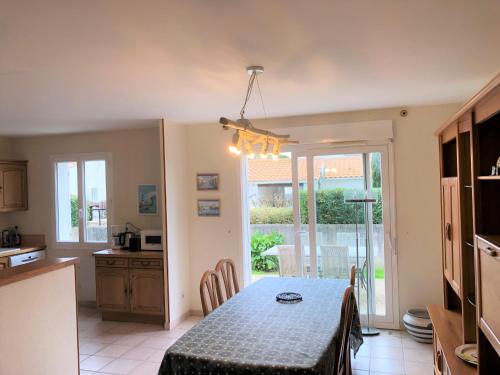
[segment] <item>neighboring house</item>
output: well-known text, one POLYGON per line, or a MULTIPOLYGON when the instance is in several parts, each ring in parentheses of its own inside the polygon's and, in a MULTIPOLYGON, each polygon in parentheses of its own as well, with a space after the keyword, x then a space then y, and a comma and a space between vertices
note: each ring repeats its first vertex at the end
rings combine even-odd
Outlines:
MULTIPOLYGON (((276 161, 269 159, 258 159, 248 160, 248 188, 251 206, 289 206, 292 199, 292 167, 290 158, 281 158, 276 161)), ((363 188, 363 160, 361 156, 343 156, 322 157, 315 162, 314 175, 314 179, 315 189, 354 188, 363 188)), ((301 189, 306 187, 307 181, 306 165, 304 159, 299 159, 298 164, 299 184, 301 189)))

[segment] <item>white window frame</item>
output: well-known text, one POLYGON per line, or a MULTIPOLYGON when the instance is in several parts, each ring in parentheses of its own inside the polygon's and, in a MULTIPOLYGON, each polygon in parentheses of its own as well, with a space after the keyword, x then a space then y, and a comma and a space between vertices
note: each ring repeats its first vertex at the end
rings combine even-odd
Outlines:
POLYGON ((50 159, 53 177, 53 187, 52 191, 53 207, 52 223, 53 227, 53 247, 59 249, 100 249, 109 247, 111 243, 110 234, 110 227, 113 220, 113 195, 112 197, 113 187, 112 181, 113 171, 112 154, 108 152, 101 152, 97 153, 81 153, 75 154, 53 155, 50 159), (106 188, 107 226, 108 238, 107 242, 87 242, 85 239, 84 227, 85 215, 85 211, 83 206, 85 201, 84 190, 85 183, 83 162, 94 160, 105 160, 106 164, 106 188), (79 242, 70 242, 58 241, 58 226, 57 191, 58 187, 57 182, 57 170, 56 165, 60 162, 77 162, 78 166, 77 174, 78 182, 79 212, 81 211, 79 225, 79 242))

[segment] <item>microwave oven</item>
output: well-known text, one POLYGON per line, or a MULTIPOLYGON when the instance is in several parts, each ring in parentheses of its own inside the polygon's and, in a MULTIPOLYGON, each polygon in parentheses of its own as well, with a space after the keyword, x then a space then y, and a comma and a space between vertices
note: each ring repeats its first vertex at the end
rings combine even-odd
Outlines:
POLYGON ((161 229, 152 229, 150 230, 143 230, 140 232, 141 238, 141 250, 144 251, 154 250, 159 251, 163 250, 162 231, 161 229))

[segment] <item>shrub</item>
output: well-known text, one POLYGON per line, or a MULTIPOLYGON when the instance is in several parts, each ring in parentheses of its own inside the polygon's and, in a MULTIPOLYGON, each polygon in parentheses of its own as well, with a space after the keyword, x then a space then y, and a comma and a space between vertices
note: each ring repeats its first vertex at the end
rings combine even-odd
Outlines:
POLYGON ((255 207, 250 209, 250 224, 293 224, 293 208, 289 207, 255 207))
MULTIPOLYGON (((344 193, 346 189, 341 188, 336 189, 320 190, 316 192, 317 224, 347 224, 364 223, 364 210, 354 204, 344 204, 344 193)), ((255 207, 250 209, 250 224, 293 224, 293 209, 290 207, 255 207)), ((377 200, 373 205, 373 220, 374 224, 382 224, 382 200, 380 188, 373 188, 373 194, 377 200)), ((308 223, 307 191, 300 191, 300 212, 302 225, 308 223)))
POLYGON ((281 234, 274 232, 268 234, 264 234, 257 232, 252 235, 251 240, 251 255, 252 269, 256 271, 262 271, 267 272, 274 271, 278 270, 278 260, 277 256, 265 256, 261 255, 262 252, 276 245, 283 244, 283 237, 281 234))

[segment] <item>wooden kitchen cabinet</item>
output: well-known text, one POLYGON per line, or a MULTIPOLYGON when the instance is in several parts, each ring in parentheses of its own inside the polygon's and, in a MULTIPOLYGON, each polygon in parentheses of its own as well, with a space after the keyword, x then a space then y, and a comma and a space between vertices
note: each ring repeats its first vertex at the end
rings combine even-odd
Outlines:
POLYGON ((7 269, 8 267, 8 257, 2 257, 4 258, 0 258, 0 270, 7 269))
POLYGON ((0 161, 0 212, 9 212, 21 210, 27 210, 28 206, 27 172, 27 161, 0 161))
POLYGON ((96 295, 97 305, 100 310, 129 312, 129 273, 128 269, 96 267, 96 295))
POLYGON ((96 260, 96 295, 97 305, 102 314, 104 320, 136 321, 154 323, 163 323, 165 318, 165 306, 163 266, 162 252, 132 252, 120 250, 104 250, 94 253, 96 260))
POLYGON ((163 295, 163 270, 139 269, 130 269, 130 310, 132 313, 151 314, 163 314, 164 310, 163 295))
POLYGON ((450 178, 442 178, 442 185, 443 223, 443 242, 444 246, 443 259, 444 274, 454 290, 460 297, 461 293, 461 257, 460 219, 459 206, 458 183, 458 179, 454 177, 450 178))

